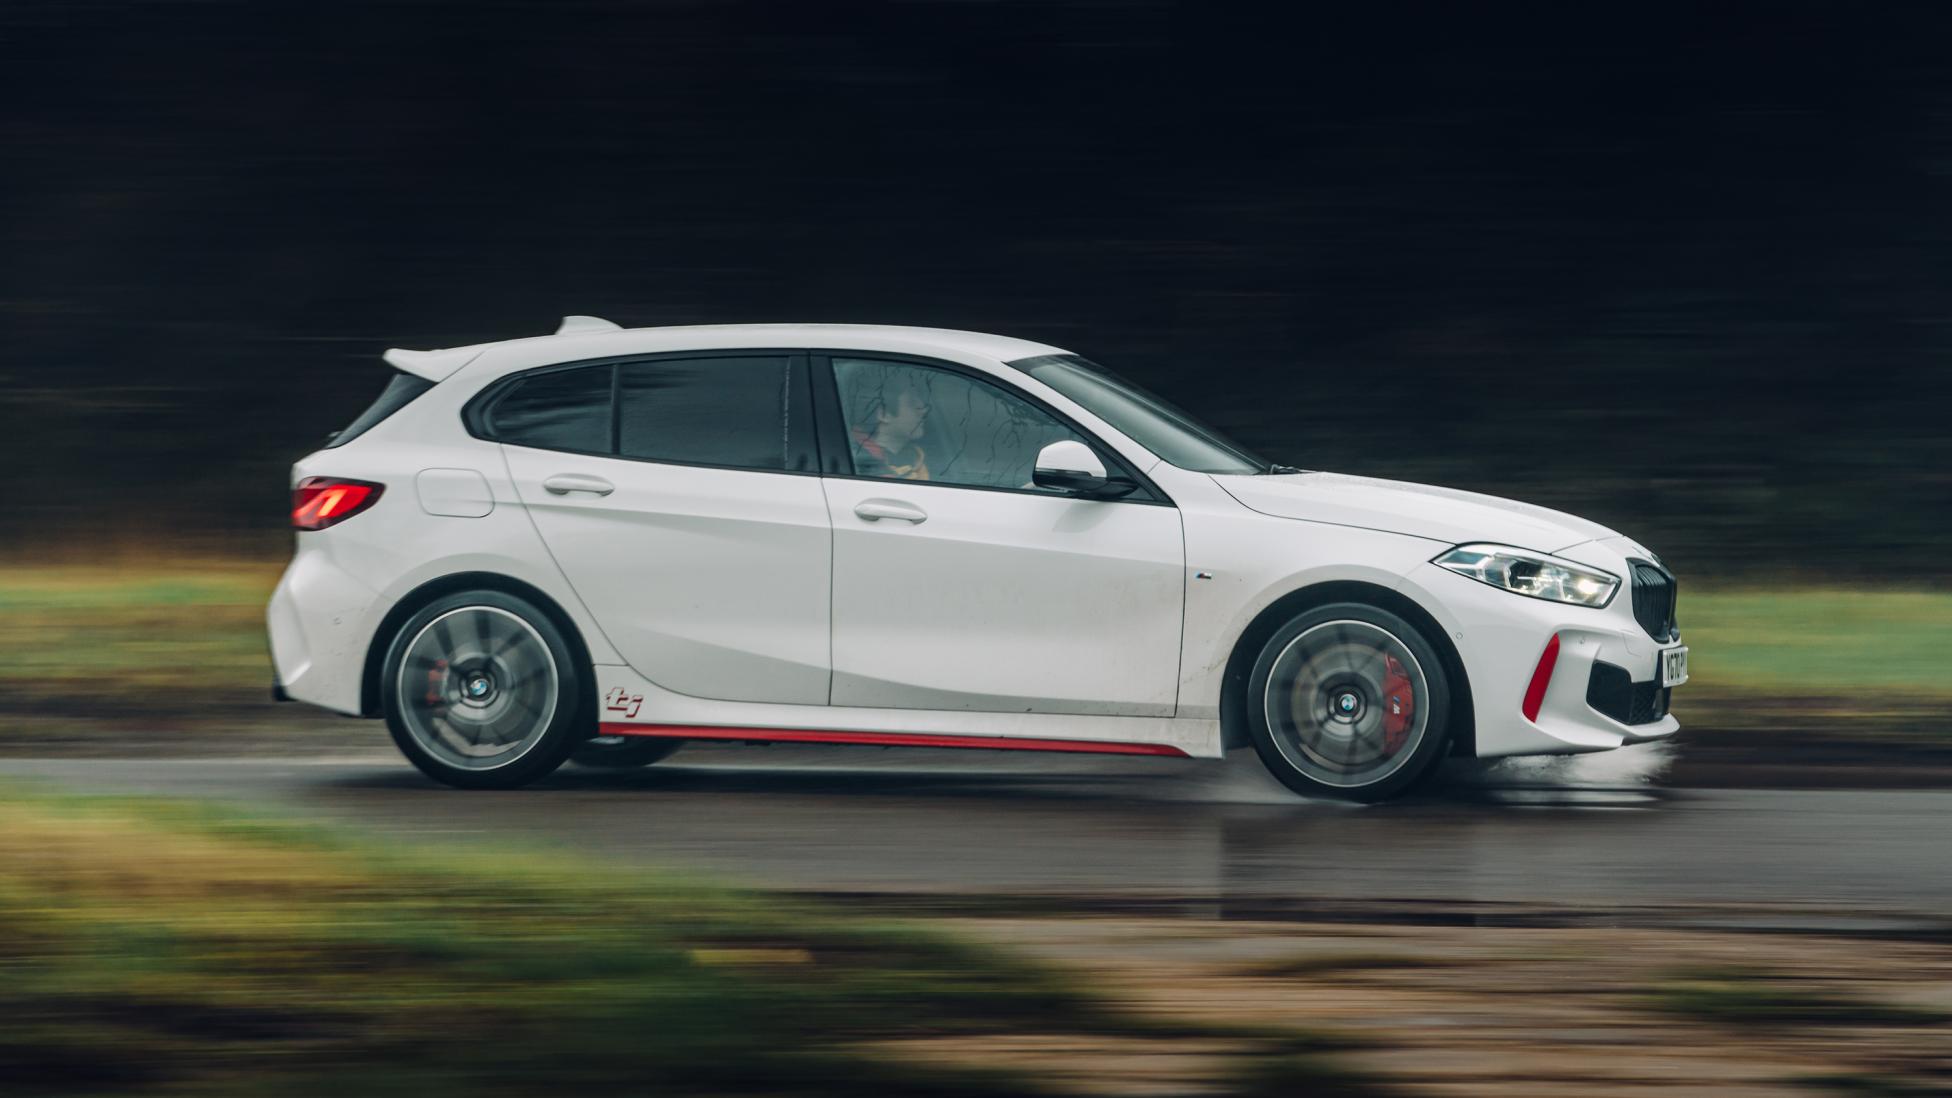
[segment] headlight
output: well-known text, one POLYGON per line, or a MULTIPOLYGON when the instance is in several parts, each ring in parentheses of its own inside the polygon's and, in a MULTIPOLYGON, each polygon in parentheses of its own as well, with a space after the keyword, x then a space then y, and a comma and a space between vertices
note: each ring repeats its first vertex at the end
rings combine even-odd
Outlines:
POLYGON ((1621 582, 1615 576, 1551 556, 1500 545, 1473 544, 1456 547, 1434 559, 1432 563, 1481 582, 1529 597, 1589 607, 1603 607, 1609 603, 1621 582))

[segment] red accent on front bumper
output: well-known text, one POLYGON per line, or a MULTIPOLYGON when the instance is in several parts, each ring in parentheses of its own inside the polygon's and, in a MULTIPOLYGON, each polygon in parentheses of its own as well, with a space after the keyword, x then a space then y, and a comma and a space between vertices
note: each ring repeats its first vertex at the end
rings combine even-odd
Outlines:
POLYGON ((1084 741, 986 736, 969 736, 855 731, 667 725, 604 722, 599 725, 599 734, 699 740, 721 740, 993 749, 1188 757, 1185 751, 1168 744, 1084 741))
POLYGON ((1523 698, 1522 711, 1527 720, 1535 722, 1540 711, 1545 694, 1555 668, 1560 646, 1559 636, 1555 633, 1550 639, 1541 656, 1523 698))

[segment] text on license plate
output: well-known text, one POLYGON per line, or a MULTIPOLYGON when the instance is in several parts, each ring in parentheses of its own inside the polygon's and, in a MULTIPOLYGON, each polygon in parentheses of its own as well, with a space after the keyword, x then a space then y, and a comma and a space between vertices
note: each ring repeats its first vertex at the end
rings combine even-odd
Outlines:
POLYGON ((1688 681, 1688 647, 1683 646, 1661 650, 1659 654, 1660 683, 1664 688, 1680 685, 1688 681))

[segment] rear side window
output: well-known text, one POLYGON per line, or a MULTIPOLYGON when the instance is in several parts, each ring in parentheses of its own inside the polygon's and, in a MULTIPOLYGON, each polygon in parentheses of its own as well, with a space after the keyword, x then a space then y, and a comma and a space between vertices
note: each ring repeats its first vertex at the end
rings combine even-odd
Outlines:
POLYGON ((326 448, 341 446, 369 430, 433 387, 434 382, 397 370, 377 399, 345 428, 332 437, 326 444, 326 448))
POLYGON ((549 372, 524 377, 496 400, 488 416, 491 433, 503 443, 546 449, 611 454, 611 430, 612 368, 608 365, 549 372))
POLYGON ((621 365, 618 388, 618 451, 624 458, 778 471, 812 471, 815 465, 810 446, 811 413, 807 389, 786 355, 755 355, 652 360, 621 365))

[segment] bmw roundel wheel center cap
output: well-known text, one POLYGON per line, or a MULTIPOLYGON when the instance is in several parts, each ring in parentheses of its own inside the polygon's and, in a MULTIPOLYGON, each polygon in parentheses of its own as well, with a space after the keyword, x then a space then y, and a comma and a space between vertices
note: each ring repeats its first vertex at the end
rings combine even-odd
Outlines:
POLYGON ((554 658, 536 630, 513 613, 493 606, 466 606, 447 612, 425 625, 408 644, 400 665, 400 695, 406 702, 401 716, 408 732, 421 746, 446 764, 465 769, 490 769, 520 757, 541 740, 556 710, 559 686, 554 658))
POLYGON ((1328 713, 1331 721, 1343 724, 1354 724, 1360 720, 1368 708, 1368 701, 1360 687, 1351 683, 1331 688, 1329 692, 1328 713))

